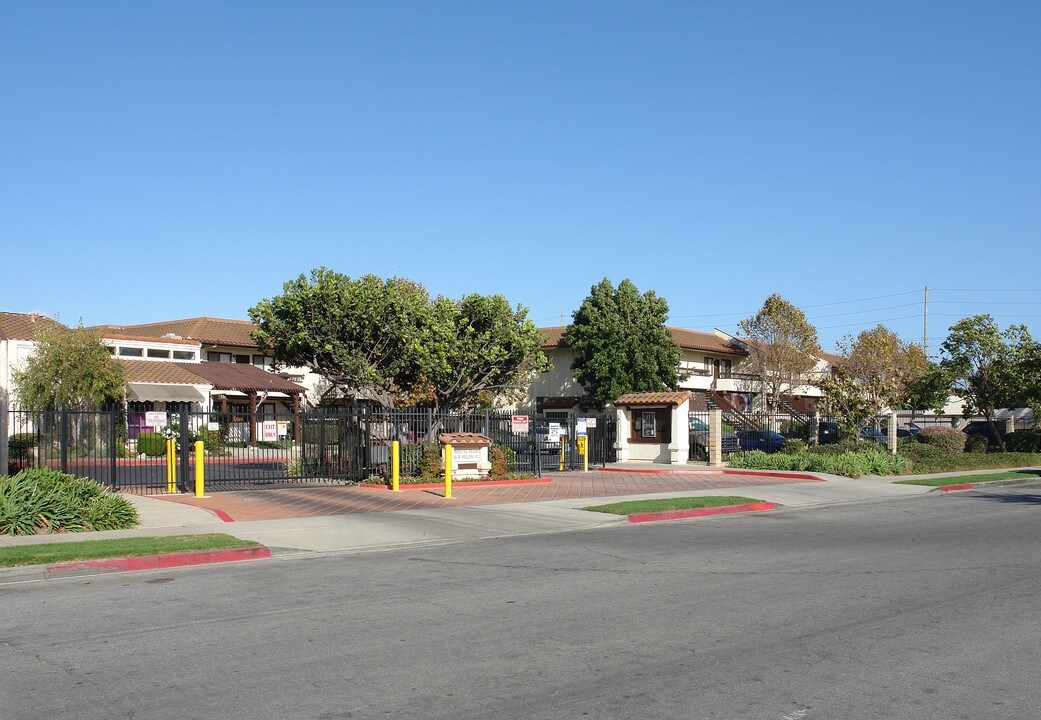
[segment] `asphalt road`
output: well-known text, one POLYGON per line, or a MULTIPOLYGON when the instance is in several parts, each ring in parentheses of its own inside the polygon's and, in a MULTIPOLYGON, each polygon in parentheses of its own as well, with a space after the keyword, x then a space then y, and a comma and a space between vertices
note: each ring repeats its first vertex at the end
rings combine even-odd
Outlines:
POLYGON ((0 586, 0 719, 59 718, 584 718, 929 719, 1041 717, 1038 650, 1041 645, 1041 488, 1020 486, 991 493, 939 494, 881 502, 545 535, 395 551, 73 579, 0 586))

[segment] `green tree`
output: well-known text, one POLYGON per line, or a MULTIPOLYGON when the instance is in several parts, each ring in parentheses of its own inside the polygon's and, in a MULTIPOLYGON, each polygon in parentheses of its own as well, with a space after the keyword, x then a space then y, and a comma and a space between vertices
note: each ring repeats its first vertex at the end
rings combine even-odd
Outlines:
POLYGON ((820 380, 819 385, 829 406, 843 417, 848 430, 856 435, 865 424, 879 417, 884 409, 902 407, 914 383, 928 370, 928 363, 920 346, 900 340, 898 336, 882 324, 872 329, 863 331, 855 337, 848 336, 838 343, 840 352, 845 358, 845 362, 832 369, 832 374, 820 380))
POLYGON ((738 323, 739 336, 749 347, 750 358, 758 376, 764 393, 775 412, 779 410, 781 398, 798 386, 806 383, 817 362, 820 349, 815 327, 807 321, 804 312, 775 293, 765 300, 763 306, 757 314, 738 323))
POLYGON ((62 407, 81 410, 123 400, 127 383, 123 366, 111 356, 101 339, 81 325, 74 329, 68 329, 57 324, 46 324, 36 331, 36 345, 22 369, 15 370, 12 375, 16 396, 23 407, 41 410, 53 410, 62 407))
POLYGON ((309 367, 344 393, 357 395, 389 407, 396 405, 428 405, 454 409, 492 403, 499 395, 520 390, 548 364, 541 350, 542 337, 522 306, 513 309, 503 296, 469 295, 458 301, 440 297, 433 301, 421 284, 401 278, 383 279, 370 275, 355 280, 321 267, 284 285, 282 295, 262 301, 248 311, 257 326, 253 337, 281 365, 309 367))
POLYGON ((415 384, 422 374, 423 346, 430 336, 429 295, 420 284, 401 278, 382 279, 370 274, 355 280, 325 268, 319 268, 284 284, 282 295, 263 300, 249 310, 250 317, 257 325, 253 339, 282 366, 308 367, 345 394, 355 394, 386 406, 392 406, 397 395, 415 384))
POLYGON ((630 280, 624 279, 616 289, 608 278, 591 287, 590 294, 573 314, 573 321, 563 335, 563 342, 575 352, 572 368, 576 379, 601 406, 628 392, 676 390, 682 378, 678 371, 681 353, 665 323, 668 315, 668 303, 651 291, 642 294, 630 280))
POLYGON ((950 398, 952 384, 948 373, 938 364, 929 362, 925 371, 907 389, 904 395, 903 406, 912 411, 912 420, 916 411, 932 411, 939 413, 950 398))
POLYGON ((990 315, 982 314, 963 319, 953 325, 941 347, 944 357, 941 364, 952 380, 952 390, 965 401, 964 413, 966 417, 972 414, 982 414, 987 422, 996 443, 1005 451, 1004 441, 994 424, 994 411, 1000 407, 1017 406, 1024 396, 1023 384, 1035 346, 1026 327, 1022 325, 1013 325, 1003 332, 990 315))
POLYGON ((424 358, 422 378, 412 391, 418 398, 428 398, 436 408, 465 409, 481 405, 488 406, 501 396, 517 397, 537 375, 549 366, 541 347, 543 339, 536 325, 527 318, 528 309, 519 305, 514 309, 502 295, 486 296, 471 294, 457 301, 439 297, 433 304, 430 340, 422 350, 424 358))

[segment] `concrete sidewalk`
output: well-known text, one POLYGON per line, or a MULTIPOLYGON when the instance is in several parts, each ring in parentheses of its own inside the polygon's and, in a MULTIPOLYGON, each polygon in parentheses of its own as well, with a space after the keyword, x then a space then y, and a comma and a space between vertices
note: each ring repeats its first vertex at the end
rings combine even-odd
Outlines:
MULTIPOLYGON (((274 555, 282 556, 334 552, 355 552, 584 529, 626 524, 626 517, 593 513, 579 509, 607 501, 728 494, 742 495, 777 504, 778 509, 804 508, 925 494, 937 489, 933 487, 895 484, 893 477, 848 478, 814 473, 822 482, 779 483, 775 473, 768 484, 721 489, 709 487, 701 489, 626 495, 615 498, 576 498, 538 502, 430 508, 315 517, 227 522, 206 509, 146 496, 128 496, 141 512, 142 526, 131 530, 18 537, 0 536, 0 546, 163 535, 222 532, 271 547, 274 555)), ((921 477, 942 477, 968 474, 960 471, 921 477)))

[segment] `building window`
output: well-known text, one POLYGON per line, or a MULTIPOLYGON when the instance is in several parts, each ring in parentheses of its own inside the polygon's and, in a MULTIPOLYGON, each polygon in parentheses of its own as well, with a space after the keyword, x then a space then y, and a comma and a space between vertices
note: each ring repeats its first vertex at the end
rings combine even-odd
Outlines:
POLYGON ((273 366, 273 357, 264 355, 252 355, 252 364, 266 370, 271 370, 273 366))
POLYGON ((124 357, 143 357, 143 348, 124 347, 120 347, 118 354, 124 357))
POLYGON ((115 354, 116 350, 116 348, 112 346, 106 346, 106 350, 111 354, 115 354))
POLYGON ((173 359, 178 360, 182 360, 195 361, 195 353, 192 351, 184 351, 174 350, 173 353, 173 359))
POLYGON ((234 362, 240 364, 250 364, 250 356, 242 354, 236 354, 234 357, 234 362))
POLYGON ((151 358, 166 359, 170 359, 170 351, 168 350, 149 348, 147 351, 147 357, 151 358))
POLYGON ((228 363, 232 362, 232 357, 230 353, 213 352, 209 351, 207 354, 207 361, 212 362, 223 362, 228 363))

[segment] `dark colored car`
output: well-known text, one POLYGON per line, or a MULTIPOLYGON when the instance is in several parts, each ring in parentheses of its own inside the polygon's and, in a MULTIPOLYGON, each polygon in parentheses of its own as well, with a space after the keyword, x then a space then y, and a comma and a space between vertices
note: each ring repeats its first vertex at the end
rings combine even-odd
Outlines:
POLYGON ((819 422, 818 439, 818 443, 822 445, 837 443, 841 438, 841 433, 838 424, 833 422, 819 422))
MULTIPOLYGON (((972 421, 962 428, 962 432, 971 436, 981 436, 992 442, 996 439, 992 432, 989 424, 985 421, 972 421)), ((1004 422, 995 421, 994 428, 997 432, 999 436, 1004 437, 1004 422)))
MULTIPOLYGON (((689 420, 690 442, 690 459, 708 459, 709 426, 705 422, 692 416, 689 420)), ((726 454, 738 452, 741 448, 738 436, 733 433, 723 432, 721 438, 722 452, 726 454)))
POLYGON ((754 450, 760 450, 767 453, 772 453, 780 451, 788 438, 775 431, 763 430, 743 430, 736 433, 742 451, 754 450))
POLYGON ((885 445, 888 445, 888 438, 886 434, 879 430, 873 427, 868 426, 861 429, 859 434, 861 440, 865 440, 878 443, 885 445))

